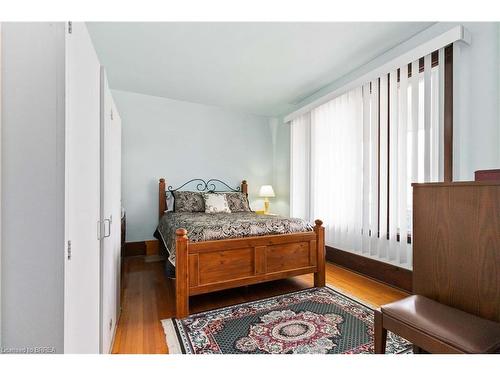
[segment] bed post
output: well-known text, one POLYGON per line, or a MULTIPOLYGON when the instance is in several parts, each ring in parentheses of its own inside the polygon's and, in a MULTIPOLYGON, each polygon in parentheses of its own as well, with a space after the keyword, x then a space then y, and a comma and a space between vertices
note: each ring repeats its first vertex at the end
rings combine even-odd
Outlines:
POLYGON ((189 316, 189 301, 188 268, 188 243, 187 230, 182 228, 176 229, 176 258, 175 262, 176 264, 175 268, 176 278, 176 317, 180 319, 189 316))
POLYGON ((165 180, 164 178, 160 178, 159 183, 159 210, 158 215, 159 213, 159 218, 161 218, 166 210, 167 210, 166 193, 166 185, 165 180))
POLYGON ((317 250, 317 271, 314 275, 314 283, 315 287, 321 287, 325 286, 325 242, 324 244, 325 229, 322 225, 323 223, 320 219, 315 220, 315 225, 314 230, 316 234, 317 240, 316 238, 317 250))
POLYGON ((243 180, 241 183, 241 192, 245 194, 248 198, 248 185, 246 180, 243 180))

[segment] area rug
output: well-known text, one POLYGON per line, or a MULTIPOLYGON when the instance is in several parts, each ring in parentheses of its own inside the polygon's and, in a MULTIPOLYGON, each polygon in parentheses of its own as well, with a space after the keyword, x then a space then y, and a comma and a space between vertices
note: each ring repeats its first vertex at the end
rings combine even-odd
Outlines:
MULTIPOLYGON (((207 354, 299 354, 303 353, 320 354, 362 354, 374 352, 373 309, 329 287, 309 289, 195 314, 183 319, 167 319, 162 321, 170 353, 207 354)), ((386 353, 407 353, 411 351, 411 344, 403 338, 388 332, 386 353)))

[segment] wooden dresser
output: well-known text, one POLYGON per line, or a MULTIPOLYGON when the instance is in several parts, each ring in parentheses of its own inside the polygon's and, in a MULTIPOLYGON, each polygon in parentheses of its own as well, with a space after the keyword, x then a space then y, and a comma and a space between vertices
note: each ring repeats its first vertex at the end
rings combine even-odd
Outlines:
POLYGON ((413 184, 413 292, 484 318, 500 322, 500 181, 481 181, 473 182, 413 184))

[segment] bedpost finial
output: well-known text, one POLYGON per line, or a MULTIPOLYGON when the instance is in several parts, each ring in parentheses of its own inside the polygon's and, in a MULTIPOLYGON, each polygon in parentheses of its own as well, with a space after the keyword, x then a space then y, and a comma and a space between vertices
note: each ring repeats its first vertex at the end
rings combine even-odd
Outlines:
POLYGON ((180 228, 176 230, 176 235, 179 237, 183 237, 187 235, 187 230, 183 228, 180 228))
POLYGON ((240 191, 246 195, 248 198, 248 187, 247 180, 242 180, 240 188, 240 191))
POLYGON ((316 226, 320 227, 321 226, 323 225, 323 221, 319 219, 316 219, 315 222, 316 226))
POLYGON ((164 178, 160 178, 159 181, 159 182, 164 183, 165 181, 165 179, 164 178))

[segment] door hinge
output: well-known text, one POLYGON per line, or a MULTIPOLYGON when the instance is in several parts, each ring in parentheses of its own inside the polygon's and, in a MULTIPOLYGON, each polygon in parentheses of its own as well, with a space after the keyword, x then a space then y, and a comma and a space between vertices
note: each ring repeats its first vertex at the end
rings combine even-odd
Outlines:
POLYGON ((113 119, 113 111, 111 108, 110 117, 112 121, 113 119))
POLYGON ((68 240, 67 243, 67 259, 70 260, 71 260, 72 254, 72 247, 71 240, 68 240))
POLYGON ((71 34, 72 34, 72 23, 70 20, 68 23, 68 33, 71 34))

